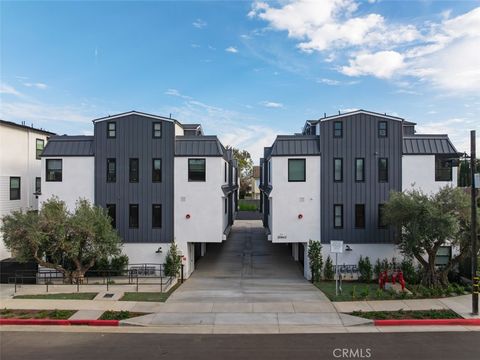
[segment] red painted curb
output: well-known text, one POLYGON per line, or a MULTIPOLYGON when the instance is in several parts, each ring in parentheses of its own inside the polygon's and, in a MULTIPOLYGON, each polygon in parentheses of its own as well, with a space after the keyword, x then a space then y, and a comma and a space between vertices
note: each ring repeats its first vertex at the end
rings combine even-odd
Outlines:
POLYGON ((119 320, 66 320, 44 319, 16 319, 12 318, 10 319, 0 319, 0 325, 62 325, 66 326, 75 325, 98 326, 119 326, 119 320))
POLYGON ((461 325, 480 326, 480 319, 406 319, 402 320, 374 320, 374 326, 404 326, 427 325, 461 325))

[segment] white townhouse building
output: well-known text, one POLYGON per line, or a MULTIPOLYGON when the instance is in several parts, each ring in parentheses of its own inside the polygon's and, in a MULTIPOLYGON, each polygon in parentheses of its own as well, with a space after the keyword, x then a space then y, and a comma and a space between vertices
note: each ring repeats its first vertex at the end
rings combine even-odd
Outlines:
MULTIPOLYGON (((49 138, 55 134, 47 131, 23 124, 0 120, 0 218, 16 210, 38 210, 38 197, 41 192, 41 154, 49 138)), ((12 257, 10 253, 6 248, 2 240, 2 235, 0 232, 0 260, 12 257)))
POLYGON ((41 203, 54 195, 65 201, 68 207, 73 210, 78 199, 85 198, 106 209, 123 242, 123 253, 128 255, 130 264, 163 264, 171 243, 175 241, 184 257, 185 277, 189 276, 195 267, 195 261, 206 252, 206 243, 225 241, 236 214, 238 179, 237 166, 231 151, 223 146, 216 136, 205 136, 200 124, 184 124, 170 118, 133 111, 93 120, 94 136, 58 136, 52 137, 42 154, 42 186, 41 203))
POLYGON ((303 264, 305 277, 310 278, 307 255, 308 240, 321 240, 324 259, 330 254, 330 240, 340 240, 344 241, 344 251, 339 257, 339 265, 357 265, 360 256, 368 256, 373 263, 378 259, 402 257, 396 247, 394 229, 382 223, 382 206, 388 200, 390 191, 403 191, 415 188, 430 194, 447 185, 457 187, 457 161, 459 154, 446 135, 416 134, 415 124, 398 117, 361 110, 307 121, 301 134, 277 137, 272 146, 265 148, 261 163, 261 204, 264 223, 270 242, 291 244, 292 256, 303 264))

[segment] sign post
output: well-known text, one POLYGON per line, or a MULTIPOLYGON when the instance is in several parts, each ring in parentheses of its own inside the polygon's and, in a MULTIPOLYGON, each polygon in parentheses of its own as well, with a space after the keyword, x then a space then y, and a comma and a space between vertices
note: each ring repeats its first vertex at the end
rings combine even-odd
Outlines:
POLYGON ((339 276, 338 259, 338 255, 339 253, 343 253, 343 241, 336 240, 332 240, 330 243, 331 249, 331 253, 335 253, 335 271, 336 291, 336 296, 338 296, 338 291, 339 289, 338 284, 339 276))

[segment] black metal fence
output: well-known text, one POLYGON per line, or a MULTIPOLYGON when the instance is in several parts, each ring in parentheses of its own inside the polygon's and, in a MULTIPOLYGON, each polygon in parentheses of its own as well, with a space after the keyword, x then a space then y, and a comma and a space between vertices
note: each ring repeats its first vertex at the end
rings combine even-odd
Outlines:
MULTIPOLYGON (((164 264, 143 263, 145 264, 129 264, 123 269, 113 269, 89 270, 82 276, 71 275, 67 276, 62 272, 56 270, 41 268, 37 271, 25 270, 20 270, 8 277, 8 283, 15 285, 15 292, 17 292, 17 286, 27 284, 45 285, 47 293, 50 285, 76 285, 78 293, 81 287, 92 285, 105 285, 107 292, 110 286, 115 285, 135 285, 137 293, 141 285, 158 285, 161 293, 168 288, 177 277, 166 275, 164 264)), ((183 279, 183 265, 182 268, 181 278, 183 279)))

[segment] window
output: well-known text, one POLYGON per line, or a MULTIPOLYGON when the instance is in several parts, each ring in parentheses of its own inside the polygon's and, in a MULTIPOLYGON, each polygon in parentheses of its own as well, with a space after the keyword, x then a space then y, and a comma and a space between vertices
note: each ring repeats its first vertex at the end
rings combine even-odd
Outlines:
POLYGON ((334 137, 337 138, 342 138, 343 136, 343 123, 340 121, 335 121, 334 124, 334 137))
POLYGON ((378 124, 378 137, 387 137, 388 133, 388 126, 386 121, 379 121, 378 124))
POLYGON ((384 213, 384 204, 379 204, 378 207, 378 228, 386 228, 387 226, 386 222, 385 224, 384 213))
POLYGON ((155 228, 161 228, 162 226, 162 208, 161 204, 153 204, 152 207, 152 227, 155 228))
POLYGON ((139 159, 137 158, 130 158, 129 161, 129 182, 132 183, 137 183, 139 180, 139 159))
POLYGON ((439 156, 435 156, 435 181, 452 181, 452 160, 450 160, 443 158, 439 156))
POLYGON ((19 177, 10 177, 10 200, 20 200, 21 198, 21 178, 19 177))
POLYGON ((114 158, 107 158, 107 177, 106 181, 109 182, 116 182, 116 159, 114 158))
POLYGON ((225 198, 224 201, 224 213, 227 214, 228 204, 227 198, 225 198))
POLYGON ((161 163, 161 159, 155 158, 152 161, 152 182, 161 182, 162 180, 162 174, 161 163))
POLYGON ((153 125, 153 138, 161 138, 162 134, 162 123, 160 122, 154 122, 153 125))
POLYGON ((110 218, 111 222, 111 226, 114 228, 116 228, 116 205, 114 204, 106 204, 107 212, 107 213, 110 218))
POLYGON ((44 140, 42 139, 36 139, 36 159, 41 159, 41 153, 43 152, 44 146, 44 140))
POLYGON ((343 180, 343 159, 341 158, 334 158, 334 181, 337 182, 342 182, 343 180))
POLYGON ((188 181, 203 181, 203 183, 206 179, 206 159, 188 159, 188 181))
POLYGON ((381 182, 388 182, 388 159, 386 158, 379 158, 378 165, 378 181, 381 182))
POLYGON ((225 161, 224 166, 224 181, 226 184, 227 180, 227 164, 225 161))
POLYGON ((268 161, 268 182, 270 185, 271 181, 271 173, 272 169, 271 165, 271 161, 272 160, 268 161))
POLYGON ((305 182, 306 178, 306 160, 304 159, 288 159, 288 181, 291 182, 305 182))
POLYGON ((442 267, 443 267, 447 265, 451 258, 451 247, 449 246, 441 246, 438 250, 436 255, 435 262, 435 266, 442 267))
POLYGON ((35 180, 35 193, 37 194, 41 194, 41 179, 40 177, 36 177, 35 180))
POLYGON ((334 228, 343 228, 343 205, 339 204, 335 204, 334 207, 334 228))
POLYGON ((107 125, 107 138, 116 138, 116 123, 114 122, 108 122, 107 125))
POLYGON ((355 227, 359 229, 361 229, 365 228, 365 205, 363 204, 356 204, 355 207, 355 227))
POLYGON ((138 228, 139 226, 139 209, 138 204, 130 204, 129 207, 129 227, 132 228, 138 228))
POLYGON ((363 158, 356 158, 355 161, 355 181, 360 182, 366 181, 365 180, 365 159, 363 158))
POLYGON ((51 182, 61 182, 62 180, 62 160, 60 159, 47 159, 46 162, 46 181, 51 182))

